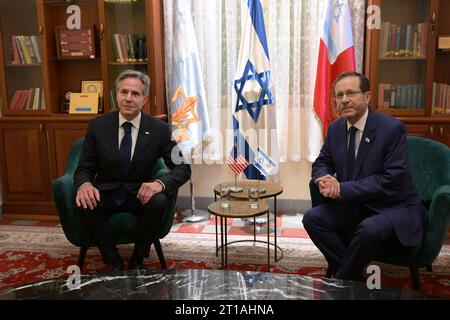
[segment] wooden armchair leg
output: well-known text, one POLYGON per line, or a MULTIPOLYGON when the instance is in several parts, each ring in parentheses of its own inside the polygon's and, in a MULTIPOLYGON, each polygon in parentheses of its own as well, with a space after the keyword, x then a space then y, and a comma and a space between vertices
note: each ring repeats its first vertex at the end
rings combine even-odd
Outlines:
POLYGON ((162 249, 161 244, 159 239, 158 239, 154 241, 154 246, 162 269, 167 269, 166 263, 165 260, 162 249))
POLYGON ((80 247, 80 249, 78 261, 78 265, 80 269, 80 271, 82 271, 86 255, 89 248, 90 247, 80 247))
POLYGON ((412 280, 414 289, 417 291, 421 291, 421 287, 420 276, 419 268, 415 267, 411 267, 410 269, 411 275, 412 280))

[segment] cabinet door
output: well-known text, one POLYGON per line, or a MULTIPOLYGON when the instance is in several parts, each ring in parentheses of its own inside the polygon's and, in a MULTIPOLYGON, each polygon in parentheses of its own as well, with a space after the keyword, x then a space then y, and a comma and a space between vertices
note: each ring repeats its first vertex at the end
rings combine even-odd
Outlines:
POLYGON ((16 123, 4 123, 1 127, 1 146, 0 148, 1 156, 4 196, 6 201, 22 200, 29 201, 50 200, 49 167, 49 163, 46 132, 45 125, 38 123, 28 123, 18 122, 16 123))
POLYGON ((101 1, 99 10, 100 20, 100 35, 102 50, 105 54, 102 60, 103 77, 105 84, 105 94, 106 110, 117 110, 115 81, 118 75, 126 69, 138 70, 148 75, 150 79, 149 98, 143 110, 155 116, 166 115, 165 98, 165 91, 163 59, 164 53, 162 31, 162 0, 137 0, 135 1, 101 1))
POLYGON ((54 123, 48 124, 47 128, 49 137, 51 168, 51 176, 52 180, 64 175, 65 167, 66 169, 67 159, 73 143, 80 138, 84 137, 88 125, 85 121, 84 123, 54 123))
POLYGON ((368 58, 370 63, 366 65, 366 71, 370 76, 372 96, 371 104, 381 111, 393 115, 425 115, 430 113, 432 81, 435 55, 434 46, 436 39, 431 27, 430 19, 435 13, 436 1, 413 0, 407 1, 383 0, 377 1, 373 0, 368 4, 376 4, 381 6, 381 30, 371 30, 368 34, 369 43, 368 58))

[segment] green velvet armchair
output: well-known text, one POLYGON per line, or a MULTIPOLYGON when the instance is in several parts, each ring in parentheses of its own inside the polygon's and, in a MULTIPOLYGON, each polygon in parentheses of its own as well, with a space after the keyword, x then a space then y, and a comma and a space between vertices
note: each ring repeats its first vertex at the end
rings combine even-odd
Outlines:
MULTIPOLYGON (((60 220, 63 231, 69 242, 80 248, 78 265, 82 270, 87 251, 93 245, 77 219, 74 208, 75 202, 75 192, 73 184, 73 178, 74 172, 77 166, 84 138, 75 141, 70 151, 64 175, 52 181, 52 187, 53 197, 60 220)), ((121 212, 112 215, 109 219, 114 240, 116 244, 126 244, 134 242, 137 228, 137 220, 135 216, 128 212, 121 212)), ((167 210, 159 232, 159 238, 153 243, 162 268, 167 268, 159 239, 163 238, 167 235, 171 228, 174 215, 177 192, 169 198, 167 210)), ((153 169, 152 178, 156 179, 166 174, 168 171, 161 157, 153 169)))
MULTIPOLYGON (((438 255, 440 251, 448 232, 450 223, 450 149, 445 145, 432 140, 413 136, 408 136, 408 148, 410 169, 413 181, 420 195, 423 202, 428 209, 428 220, 426 228, 424 240, 420 248, 415 253, 400 251, 394 248, 385 250, 376 260, 382 262, 400 266, 409 267, 414 287, 418 292, 421 289, 419 268, 426 267, 428 271, 432 271, 431 265, 438 255)), ((323 199, 315 183, 311 180, 309 184, 311 196, 312 206, 314 207, 322 203, 323 199)))

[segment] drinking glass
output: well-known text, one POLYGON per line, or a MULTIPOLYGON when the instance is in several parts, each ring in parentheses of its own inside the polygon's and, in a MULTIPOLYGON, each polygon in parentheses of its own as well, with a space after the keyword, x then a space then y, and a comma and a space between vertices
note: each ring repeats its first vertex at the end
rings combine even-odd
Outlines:
POLYGON ((248 195, 250 200, 250 208, 255 209, 259 208, 258 207, 259 193, 259 188, 251 187, 250 187, 248 191, 248 195))
POLYGON ((219 187, 219 194, 221 201, 221 208, 227 208, 229 207, 230 193, 230 187, 226 184, 221 184, 219 187))

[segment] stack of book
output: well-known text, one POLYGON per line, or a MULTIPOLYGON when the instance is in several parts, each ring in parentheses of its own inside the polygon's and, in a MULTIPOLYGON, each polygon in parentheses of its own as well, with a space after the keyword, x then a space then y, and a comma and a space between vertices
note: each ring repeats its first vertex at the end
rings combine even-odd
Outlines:
POLYGON ((378 92, 378 109, 424 109, 424 89, 423 84, 399 84, 383 83, 379 83, 378 92))
POLYGON ((450 115, 450 86, 449 84, 433 82, 432 103, 432 115, 450 115))
POLYGON ((94 32, 92 27, 83 27, 79 29, 74 29, 70 30, 65 27, 56 27, 57 48, 58 58, 95 58, 94 32))
POLYGON ((380 31, 379 52, 380 58, 393 57, 406 57, 425 58, 426 56, 428 27, 428 23, 419 23, 414 25, 410 24, 406 25, 395 24, 391 22, 382 22, 380 31))
POLYGON ((142 62, 147 61, 147 46, 146 37, 142 35, 130 34, 113 34, 113 37, 115 61, 119 63, 142 62))
POLYGON ((12 64, 40 64, 41 62, 40 49, 40 37, 33 35, 29 36, 19 35, 13 35, 12 38, 10 50, 11 52, 11 60, 12 64))
POLYGON ((16 90, 11 101, 9 105, 9 110, 44 110, 45 108, 44 90, 41 88, 31 88, 24 90, 16 90))

